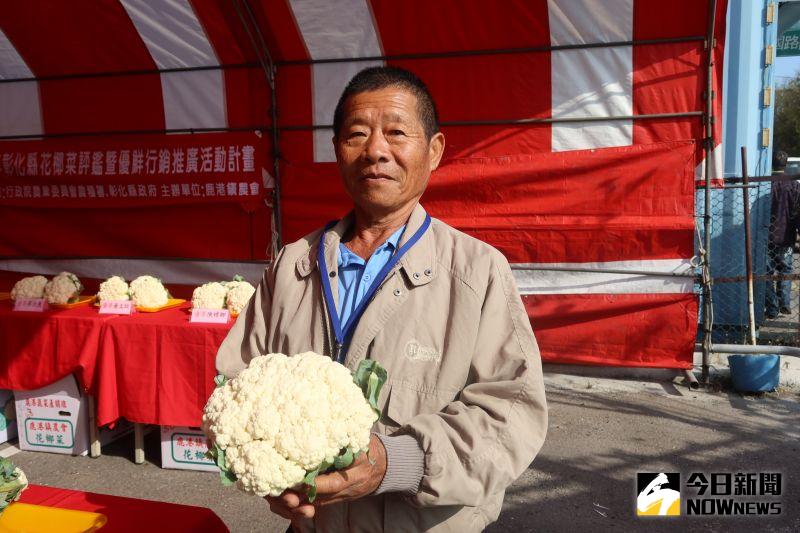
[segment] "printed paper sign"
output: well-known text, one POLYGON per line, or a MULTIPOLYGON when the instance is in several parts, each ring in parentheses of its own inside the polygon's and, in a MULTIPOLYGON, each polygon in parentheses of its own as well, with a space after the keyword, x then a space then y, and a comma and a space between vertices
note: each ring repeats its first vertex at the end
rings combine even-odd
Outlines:
POLYGON ((210 309, 193 308, 190 322, 195 323, 210 323, 227 324, 230 318, 230 314, 228 310, 210 309))
POLYGON ((41 298, 17 298, 14 302, 13 311, 38 312, 42 312, 48 309, 48 305, 45 299, 41 298))
POLYGON ((28 444, 37 446, 61 448, 71 448, 74 444, 74 430, 71 421, 67 420, 40 418, 27 418, 25 421, 25 437, 28 444))
POLYGON ((189 463, 209 465, 214 465, 213 461, 205 457, 205 454, 208 450, 204 435, 181 433, 174 433, 171 437, 171 447, 172 457, 175 462, 182 463, 189 463))
POLYGON ((99 313, 102 314, 114 314, 129 315, 134 312, 133 302, 130 300, 106 300, 102 302, 101 301, 99 313))

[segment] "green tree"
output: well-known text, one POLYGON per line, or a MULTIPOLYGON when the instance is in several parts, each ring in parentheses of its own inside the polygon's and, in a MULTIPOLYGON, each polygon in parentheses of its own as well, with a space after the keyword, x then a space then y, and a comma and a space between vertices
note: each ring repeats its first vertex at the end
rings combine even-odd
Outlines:
POLYGON ((776 91, 776 102, 774 122, 774 143, 775 149, 784 151, 790 156, 800 156, 800 73, 798 76, 776 91))

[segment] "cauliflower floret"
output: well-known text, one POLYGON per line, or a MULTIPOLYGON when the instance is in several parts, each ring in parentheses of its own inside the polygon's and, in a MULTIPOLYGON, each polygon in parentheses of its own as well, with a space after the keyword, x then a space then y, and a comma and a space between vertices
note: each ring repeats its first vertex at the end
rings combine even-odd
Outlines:
POLYGON ((153 308, 162 306, 168 303, 169 298, 169 294, 167 290, 159 279, 148 275, 138 277, 130 283, 130 296, 134 303, 138 307, 153 308))
POLYGON ((226 307, 232 314, 239 314, 255 292, 255 287, 246 281, 232 281, 227 283, 226 307))
POLYGON ((83 289, 83 286, 77 276, 68 272, 62 272, 47 282, 44 288, 44 296, 49 304, 65 304, 79 296, 83 289))
POLYGON ((237 485, 241 490, 261 496, 276 495, 301 483, 306 472, 317 469, 323 462, 331 462, 346 448, 355 453, 366 450, 369 445, 371 427, 378 417, 347 368, 327 357, 310 351, 290 357, 282 354, 270 354, 254 358, 248 368, 213 392, 204 410, 203 427, 206 434, 220 448, 225 450, 227 464, 238 479, 237 485))
POLYGON ((227 288, 222 283, 216 282, 209 282, 194 289, 192 297, 192 307, 199 309, 225 309, 225 299, 227 292, 227 288))
POLYGON ((300 466, 284 457, 274 450, 266 441, 252 441, 238 448, 225 458, 230 461, 230 468, 237 476, 237 486, 240 490, 260 496, 278 496, 288 487, 299 485, 306 474, 305 470, 300 466))
POLYGON ((128 283, 121 276, 112 276, 100 284, 97 297, 100 302, 107 301, 129 300, 130 298, 128 283))
POLYGON ((48 281, 46 277, 39 275, 36 276, 27 277, 16 282, 10 294, 11 299, 15 300, 18 298, 44 298, 44 288, 48 281))

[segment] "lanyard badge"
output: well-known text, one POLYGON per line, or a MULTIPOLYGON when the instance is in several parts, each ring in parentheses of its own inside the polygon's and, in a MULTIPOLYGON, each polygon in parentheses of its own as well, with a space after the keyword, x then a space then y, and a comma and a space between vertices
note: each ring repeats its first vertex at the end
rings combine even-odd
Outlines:
POLYGON ((325 234, 339 221, 332 221, 327 224, 319 239, 317 254, 317 261, 326 304, 331 320, 336 340, 334 354, 334 359, 338 361, 340 349, 351 336, 374 294, 383 282, 388 274, 404 255, 422 236, 431 224, 431 217, 427 215, 422 225, 404 245, 397 249, 392 257, 377 275, 374 282, 369 288, 355 310, 350 316, 346 324, 341 323, 337 309, 337 305, 333 298, 327 267, 325 262, 324 247, 325 234))

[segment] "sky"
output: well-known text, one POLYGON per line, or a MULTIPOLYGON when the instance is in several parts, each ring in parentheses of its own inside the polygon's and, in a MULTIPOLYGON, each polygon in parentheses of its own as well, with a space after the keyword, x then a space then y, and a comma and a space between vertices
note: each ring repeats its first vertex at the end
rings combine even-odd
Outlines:
POLYGON ((775 73, 774 71, 776 85, 780 86, 796 76, 800 70, 800 56, 796 56, 792 57, 777 57, 775 65, 775 73))

